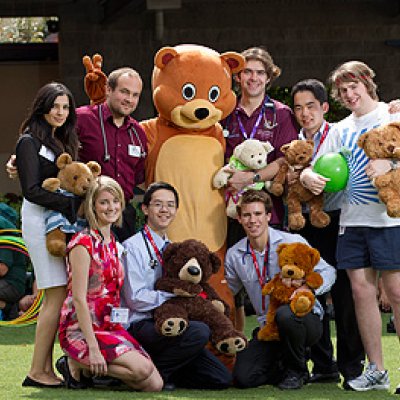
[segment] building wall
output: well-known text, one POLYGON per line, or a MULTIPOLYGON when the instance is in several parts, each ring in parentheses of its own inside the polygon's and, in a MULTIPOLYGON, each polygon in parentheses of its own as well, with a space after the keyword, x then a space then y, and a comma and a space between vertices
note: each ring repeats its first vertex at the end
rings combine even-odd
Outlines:
MULTIPOLYGON (((143 78, 144 89, 140 104, 134 116, 139 120, 153 116, 155 112, 151 98, 151 75, 154 55, 161 46, 185 43, 195 43, 205 45, 221 52, 232 50, 240 51, 253 45, 263 45, 269 50, 275 61, 282 69, 282 74, 275 84, 281 86, 292 86, 297 80, 312 77, 326 81, 330 71, 338 64, 351 59, 357 59, 367 62, 376 72, 381 98, 387 100, 400 97, 400 47, 391 47, 384 43, 388 40, 400 40, 400 24, 399 1, 390 0, 182 0, 181 9, 164 11, 164 33, 161 41, 156 38, 156 12, 147 10, 144 1, 118 2, 127 6, 103 16, 101 2, 94 0, 78 0, 74 1, 59 1, 58 14, 60 19, 59 74, 75 95, 78 104, 87 104, 87 98, 83 90, 84 69, 81 62, 82 55, 98 52, 104 56, 104 71, 108 73, 115 68, 128 65, 136 68, 143 78)), ((46 7, 48 0, 30 0, 31 5, 42 2, 44 11, 54 14, 54 10, 46 7)), ((12 111, 13 104, 5 103, 6 114, 12 111)), ((13 128, 7 127, 6 132, 14 131, 14 122, 8 122, 13 128)), ((4 190, 0 178, 0 192, 4 190)), ((39 80, 31 83, 39 85, 39 80)), ((2 129, 1 136, 6 135, 2 129)), ((20 114, 17 119, 20 124, 20 114)))

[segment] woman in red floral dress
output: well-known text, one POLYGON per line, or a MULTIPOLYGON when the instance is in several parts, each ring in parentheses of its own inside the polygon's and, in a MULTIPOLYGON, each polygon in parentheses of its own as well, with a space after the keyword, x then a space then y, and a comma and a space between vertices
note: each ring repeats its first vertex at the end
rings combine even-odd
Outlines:
POLYGON ((58 360, 56 366, 64 378, 68 388, 85 388, 88 381, 82 372, 86 369, 92 376, 102 376, 106 375, 120 379, 133 389, 147 391, 158 391, 162 389, 162 379, 147 353, 143 349, 122 327, 124 309, 120 308, 120 292, 123 281, 123 268, 118 257, 118 251, 115 239, 111 232, 111 225, 121 223, 124 200, 122 189, 117 182, 107 176, 100 176, 89 189, 85 201, 85 212, 90 228, 75 235, 68 246, 67 264, 69 277, 68 282, 68 294, 62 309, 59 332, 60 345, 66 354, 58 360))

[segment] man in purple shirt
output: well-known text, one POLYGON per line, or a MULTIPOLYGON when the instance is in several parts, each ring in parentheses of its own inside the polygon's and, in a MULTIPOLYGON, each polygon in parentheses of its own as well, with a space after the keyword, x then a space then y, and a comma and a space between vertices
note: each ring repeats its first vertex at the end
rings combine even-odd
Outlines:
POLYGON ((107 175, 115 179, 123 189, 127 206, 124 212, 123 226, 115 231, 122 242, 135 233, 135 208, 129 203, 133 196, 134 186, 144 182, 144 165, 147 152, 147 140, 144 132, 137 122, 130 115, 137 107, 142 89, 142 81, 139 74, 131 68, 121 68, 111 72, 108 77, 106 91, 106 101, 99 105, 84 106, 77 109, 77 129, 80 142, 79 159, 84 162, 94 160, 100 163, 103 175, 107 175))

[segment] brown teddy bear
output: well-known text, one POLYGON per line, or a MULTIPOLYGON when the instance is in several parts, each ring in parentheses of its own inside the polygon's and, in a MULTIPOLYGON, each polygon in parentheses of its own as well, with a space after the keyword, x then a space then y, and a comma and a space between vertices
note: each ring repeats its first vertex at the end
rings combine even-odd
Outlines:
MULTIPOLYGON (((368 158, 373 159, 400 159, 400 122, 393 122, 373 129, 365 133, 360 136, 357 143, 359 147, 363 149, 368 158)), ((372 183, 377 188, 379 197, 386 206, 387 210, 387 214, 391 217, 396 218, 400 218, 400 169, 393 169, 383 175, 374 178, 372 183)))
MULTIPOLYGON (((57 159, 56 163, 59 170, 57 178, 48 178, 43 181, 42 187, 47 190, 53 192, 59 191, 65 195, 70 195, 84 196, 89 186, 95 177, 99 176, 101 172, 101 167, 97 162, 91 161, 86 164, 79 162, 74 162, 68 153, 62 153, 57 159)), ((46 222, 46 245, 49 253, 56 257, 61 257, 65 256, 66 246, 66 233, 75 233, 82 229, 86 224, 85 220, 79 219, 75 224, 71 224, 61 213, 47 209, 46 222)))
MULTIPOLYGON (((227 170, 227 168, 241 171, 257 171, 266 167, 267 165, 267 155, 274 150, 273 146, 268 142, 264 142, 254 139, 249 139, 236 146, 230 159, 228 164, 221 168, 213 178, 213 186, 219 189, 228 185, 228 181, 231 175, 227 170)), ((239 193, 237 195, 233 195, 228 191, 226 192, 227 202, 227 216, 231 218, 236 218, 237 216, 236 206, 239 201, 242 192, 249 189, 262 190, 264 187, 264 182, 258 182, 247 186, 239 193)))
POLYGON ((314 149, 314 142, 311 140, 294 140, 289 143, 282 146, 280 150, 284 153, 285 159, 273 181, 267 185, 267 190, 276 196, 281 196, 283 193, 288 171, 296 172, 296 177, 293 183, 288 186, 287 202, 288 210, 288 227, 292 230, 299 230, 303 228, 305 224, 305 219, 302 213, 302 203, 307 203, 310 210, 310 223, 314 226, 320 228, 326 227, 330 222, 330 218, 328 214, 323 211, 323 192, 319 195, 315 195, 301 184, 300 179, 300 175, 301 171, 310 166, 314 149))
POLYGON ((275 318, 276 311, 282 305, 289 304, 292 311, 295 315, 301 317, 309 313, 312 309, 315 303, 315 295, 308 290, 298 290, 292 298, 291 297, 295 291, 304 285, 313 290, 321 286, 323 282, 321 275, 313 270, 321 258, 317 250, 303 243, 298 242, 288 244, 284 243, 279 245, 277 250, 279 265, 281 272, 275 275, 276 276, 263 287, 262 294, 270 296, 265 326, 258 331, 258 340, 270 341, 279 340, 279 334, 275 318))
POLYGON ((209 251, 205 244, 193 239, 170 244, 163 253, 163 267, 166 275, 156 281, 155 289, 175 293, 177 297, 170 299, 155 310, 154 317, 156 330, 161 334, 167 336, 174 336, 182 334, 186 329, 190 320, 202 321, 208 325, 211 331, 211 341, 221 353, 233 354, 244 349, 247 344, 247 339, 243 334, 234 329, 233 325, 229 318, 229 307, 221 299, 214 290, 207 282, 211 275, 219 270, 221 263, 217 255, 209 251))

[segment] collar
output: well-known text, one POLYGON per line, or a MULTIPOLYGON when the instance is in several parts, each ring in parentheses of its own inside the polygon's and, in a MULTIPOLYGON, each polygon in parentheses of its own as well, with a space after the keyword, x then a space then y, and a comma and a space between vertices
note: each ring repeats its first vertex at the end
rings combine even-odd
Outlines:
MULTIPOLYGON (((271 227, 268 227, 268 240, 270 245, 270 249, 275 249, 279 243, 283 242, 284 238, 281 232, 281 231, 275 229, 271 227)), ((247 251, 247 237, 244 237, 239 243, 238 241, 237 250, 242 253, 246 253, 247 251)))
MULTIPOLYGON (((241 108, 240 101, 241 97, 238 98, 237 101, 235 109, 235 112, 237 112, 249 118, 255 114, 260 112, 261 109, 264 104, 266 99, 264 95, 264 97, 262 101, 257 108, 253 111, 251 115, 249 117, 247 114, 242 107, 241 108)), ((270 98, 269 101, 272 101, 270 98)))
MULTIPOLYGON (((326 125, 330 126, 329 125, 329 123, 325 120, 323 120, 323 121, 320 128, 313 136, 314 143, 316 140, 320 140, 321 136, 324 131, 326 125)), ((302 140, 306 140, 306 136, 302 127, 299 133, 299 139, 302 140)))
MULTIPOLYGON (((109 121, 112 125, 116 126, 115 125, 113 121, 113 117, 110 109, 107 103, 107 101, 105 101, 105 102, 101 104, 102 108, 103 117, 104 121, 109 121)), ((132 117, 128 116, 127 116, 124 118, 124 122, 122 126, 126 126, 128 128, 132 125, 134 124, 134 120, 132 117)))
POLYGON ((170 241, 167 236, 167 233, 164 238, 162 237, 153 230, 152 229, 149 225, 147 225, 152 236, 156 244, 159 249, 162 249, 165 244, 170 242, 170 241))

